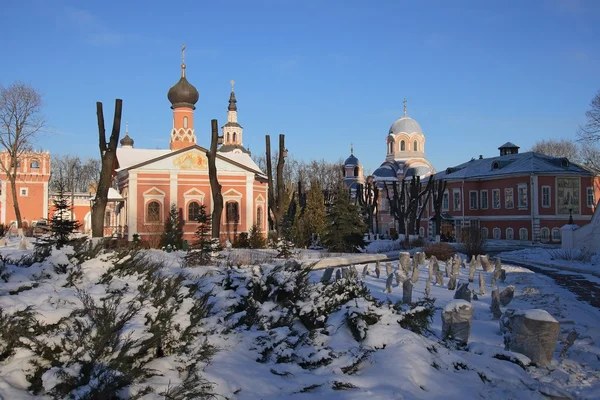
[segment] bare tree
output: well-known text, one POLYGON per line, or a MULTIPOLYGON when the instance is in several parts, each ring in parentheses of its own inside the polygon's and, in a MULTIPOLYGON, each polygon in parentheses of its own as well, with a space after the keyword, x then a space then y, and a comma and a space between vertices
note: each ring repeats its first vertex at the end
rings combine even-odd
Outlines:
POLYGON ((531 151, 542 154, 558 158, 565 157, 574 162, 581 162, 580 151, 579 147, 576 142, 568 139, 548 139, 544 140, 538 141, 532 146, 531 151))
POLYGON ((268 181, 268 203, 270 211, 269 216, 270 221, 279 235, 281 234, 281 221, 285 211, 284 206, 285 187, 283 174, 284 168, 286 151, 284 141, 285 143, 285 135, 281 134, 279 136, 279 149, 276 173, 276 189, 273 184, 273 174, 271 156, 270 136, 266 134, 266 162, 268 181))
POLYGON ((95 192, 98 184, 101 170, 101 160, 93 158, 82 161, 78 156, 68 155, 62 155, 54 156, 53 154, 51 164, 51 175, 49 185, 51 191, 56 191, 59 178, 62 175, 67 190, 73 189, 77 192, 95 192))
POLYGON ((213 201, 212 220, 212 228, 211 235, 213 239, 220 240, 220 229, 221 217, 223 209, 223 197, 221 191, 221 186, 218 180, 216 165, 216 157, 218 140, 219 136, 218 131, 218 121, 215 119, 211 119, 211 144, 210 149, 206 154, 208 159, 209 177, 213 201))
POLYGON ((22 233, 22 220, 18 202, 16 183, 19 157, 24 153, 31 150, 32 140, 44 125, 44 118, 41 113, 42 105, 42 95, 30 85, 20 82, 16 82, 7 87, 0 86, 0 143, 8 154, 8 166, 0 160, 0 167, 7 176, 10 183, 18 231, 22 233))
POLYGON ((120 131, 122 108, 122 99, 115 99, 115 110, 111 135, 108 144, 106 140, 104 119, 102 103, 96 102, 99 137, 99 147, 101 159, 101 171, 97 189, 91 212, 92 228, 92 237, 104 237, 104 217, 106 208, 108 201, 108 192, 112 184, 116 156, 116 152, 120 131))
MULTIPOLYGON (((446 191, 447 183, 445 180, 438 179, 432 186, 433 202, 433 207, 435 222, 435 236, 440 235, 441 233, 442 211, 441 213, 443 202, 444 192, 446 191)), ((435 179, 432 175, 430 179, 435 179)))
POLYGON ((586 123, 580 126, 577 133, 578 139, 582 144, 582 155, 583 163, 587 166, 600 171, 600 147, 598 146, 600 139, 600 91, 598 91, 590 103, 590 109, 585 114, 587 120, 586 123))
POLYGON ((579 127, 578 135, 580 140, 587 143, 593 142, 594 143, 600 141, 600 91, 598 91, 595 96, 590 103, 590 108, 585 114, 587 120, 585 124, 579 127))

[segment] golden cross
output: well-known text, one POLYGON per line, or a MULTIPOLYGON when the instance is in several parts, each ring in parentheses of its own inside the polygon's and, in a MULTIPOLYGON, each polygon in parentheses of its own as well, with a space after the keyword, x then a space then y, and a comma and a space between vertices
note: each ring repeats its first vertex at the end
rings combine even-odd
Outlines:
POLYGON ((404 104, 404 116, 408 115, 407 114, 407 109, 406 105, 407 101, 405 97, 403 102, 404 104))
POLYGON ((232 92, 234 91, 234 87, 235 81, 233 80, 230 81, 231 86, 231 90, 232 92))
POLYGON ((186 47, 184 43, 182 46, 182 63, 185 63, 185 49, 186 47))

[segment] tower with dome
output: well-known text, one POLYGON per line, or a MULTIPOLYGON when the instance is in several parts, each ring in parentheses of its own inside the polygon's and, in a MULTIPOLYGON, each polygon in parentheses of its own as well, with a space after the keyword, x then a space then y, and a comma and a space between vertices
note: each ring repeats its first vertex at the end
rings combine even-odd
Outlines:
MULTIPOLYGON (((210 142, 210 120, 201 123, 203 135, 199 136, 195 127, 195 111, 200 99, 199 91, 187 79, 184 46, 182 50, 181 74, 179 80, 168 90, 167 97, 173 112, 172 127, 169 136, 169 149, 140 148, 136 147, 128 129, 117 150, 117 164, 115 172, 121 204, 109 218, 114 222, 114 231, 108 234, 122 235, 130 240, 137 235, 151 244, 159 238, 169 211, 173 205, 177 208, 183 222, 184 239, 193 240, 201 205, 205 205, 206 213, 212 213, 213 202, 208 173, 207 147, 202 147, 199 142, 210 142)), ((218 149, 216 159, 217 172, 224 204, 221 222, 221 241, 228 239, 233 242, 240 233, 248 232, 254 224, 264 233, 268 230, 267 212, 268 208, 267 179, 265 175, 251 158, 250 153, 242 144, 242 128, 237 119, 237 101, 232 80, 227 111, 227 121, 222 127, 220 139, 223 143, 218 149)))
MULTIPOLYGON (((403 115, 391 124, 386 139, 386 154, 384 162, 372 173, 372 179, 380 190, 377 217, 379 229, 379 234, 393 234, 395 224, 390 212, 384 186, 408 180, 414 177, 425 178, 435 173, 433 166, 425 157, 425 146, 426 138, 419 123, 407 114, 407 102, 405 98, 403 115)), ((352 149, 351 154, 344 163, 345 182, 354 193, 359 184, 364 184, 366 179, 363 175, 363 168, 352 149)))

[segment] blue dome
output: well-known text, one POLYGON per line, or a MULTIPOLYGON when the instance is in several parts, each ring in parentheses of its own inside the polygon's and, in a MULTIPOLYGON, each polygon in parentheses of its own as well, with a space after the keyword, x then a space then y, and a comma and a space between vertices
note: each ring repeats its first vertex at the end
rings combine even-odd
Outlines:
POLYGON ((376 178, 396 178, 396 172, 392 166, 388 164, 387 164, 380 167, 373 172, 373 176, 376 178))
POLYGON ((359 160, 352 154, 345 160, 344 165, 347 166, 356 166, 359 164, 359 160))

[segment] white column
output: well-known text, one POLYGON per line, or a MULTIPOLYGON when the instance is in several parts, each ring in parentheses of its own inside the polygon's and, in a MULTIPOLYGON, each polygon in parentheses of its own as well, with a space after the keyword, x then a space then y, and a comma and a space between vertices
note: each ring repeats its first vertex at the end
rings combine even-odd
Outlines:
POLYGON ((43 219, 48 217, 49 207, 48 209, 49 203, 48 205, 49 201, 48 195, 49 197, 48 190, 48 182, 44 182, 43 185, 43 208, 42 215, 43 219))
MULTIPOLYGON (((133 240, 133 234, 137 233, 138 212, 137 195, 137 172, 130 172, 129 175, 129 183, 128 181, 129 189, 128 196, 126 205, 127 209, 128 240, 131 241, 133 240)), ((140 218, 140 220, 143 220, 143 209, 140 218)))
POLYGON ((7 200, 6 202, 7 194, 7 184, 6 180, 4 180, 1 185, 2 189, 0 190, 2 191, 0 196, 1 210, 0 221, 3 225, 7 223, 6 218, 7 200))
POLYGON ((253 191, 254 175, 252 174, 247 174, 246 177, 246 229, 248 232, 253 224, 253 201, 254 189, 253 191))
POLYGON ((178 204, 177 187, 177 170, 170 172, 170 204, 168 205, 170 211, 171 204, 175 204, 176 208, 178 204))

